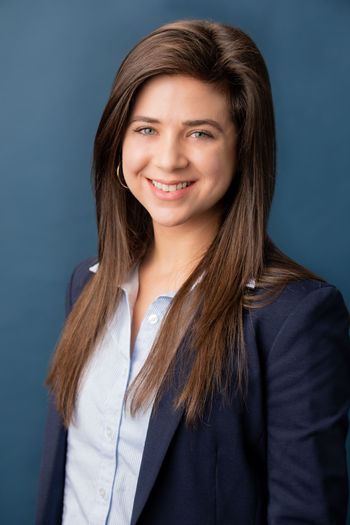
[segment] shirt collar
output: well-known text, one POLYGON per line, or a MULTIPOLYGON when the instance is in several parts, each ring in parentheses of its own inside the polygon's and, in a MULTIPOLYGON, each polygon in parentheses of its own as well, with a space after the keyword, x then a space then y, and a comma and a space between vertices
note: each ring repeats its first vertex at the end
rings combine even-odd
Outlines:
MULTIPOLYGON (((138 265, 137 264, 132 267, 129 273, 127 280, 123 282, 120 288, 127 294, 133 304, 137 296, 139 285, 138 265)), ((176 291, 170 291, 160 295, 159 297, 168 297, 172 298, 176 295, 176 291)), ((100 263, 97 263, 89 268, 89 271, 95 273, 97 272, 100 263)))
MULTIPOLYGON (((136 284, 138 290, 138 276, 137 265, 130 272, 129 278, 126 282, 122 284, 121 288, 126 292, 130 292, 134 290, 136 284)), ((246 287, 253 289, 256 287, 256 281, 252 278, 247 282, 246 287)), ((89 271, 96 273, 99 267, 99 263, 97 263, 89 268, 89 271)), ((175 290, 163 295, 170 297, 174 297, 176 293, 175 290)), ((192 289, 198 284, 203 277, 202 274, 197 280, 192 287, 192 289)))

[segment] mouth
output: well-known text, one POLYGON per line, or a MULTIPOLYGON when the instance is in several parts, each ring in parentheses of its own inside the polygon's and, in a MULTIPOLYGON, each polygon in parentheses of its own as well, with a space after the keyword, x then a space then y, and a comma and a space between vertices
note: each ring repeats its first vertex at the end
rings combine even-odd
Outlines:
POLYGON ((148 179, 152 184, 154 187, 165 192, 174 192, 188 187, 194 183, 194 181, 172 181, 168 183, 164 183, 157 180, 149 179, 148 179))

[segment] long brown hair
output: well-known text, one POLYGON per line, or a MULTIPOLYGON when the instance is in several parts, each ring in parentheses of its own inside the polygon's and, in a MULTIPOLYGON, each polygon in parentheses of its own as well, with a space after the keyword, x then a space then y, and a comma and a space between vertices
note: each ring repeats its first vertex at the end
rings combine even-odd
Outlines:
POLYGON ((180 376, 176 407, 184 407, 187 423, 193 423, 217 390, 226 395, 234 383, 235 393, 246 394, 248 368, 243 335, 243 317, 246 310, 261 306, 262 295, 275 296, 291 280, 317 277, 281 253, 267 236, 267 225, 275 184, 275 134, 272 98, 268 74, 263 58, 253 41, 242 31, 227 25, 199 20, 170 23, 159 28, 139 42, 124 59, 117 74, 95 138, 93 169, 99 244, 98 251, 99 269, 84 288, 66 321, 63 333, 56 349, 47 382, 54 394, 57 406, 67 427, 72 419, 79 383, 87 363, 103 334, 120 298, 120 286, 135 263, 140 263, 152 241, 152 222, 148 213, 129 191, 122 187, 116 178, 116 170, 120 162, 122 143, 132 106, 139 90, 146 81, 158 75, 187 74, 225 89, 229 94, 232 118, 238 131, 237 168, 232 184, 225 196, 221 224, 211 245, 192 273, 175 295, 145 364, 131 388, 131 409, 133 414, 153 397, 158 401, 165 386, 180 376), (245 286, 252 277, 256 279, 256 289, 252 291, 245 286))

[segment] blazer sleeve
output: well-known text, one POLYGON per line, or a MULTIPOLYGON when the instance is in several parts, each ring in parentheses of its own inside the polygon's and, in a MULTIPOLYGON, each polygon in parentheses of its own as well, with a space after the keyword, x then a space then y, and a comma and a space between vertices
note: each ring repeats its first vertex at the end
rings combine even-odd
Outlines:
MULTIPOLYGON (((52 394, 48 392, 48 403, 44 439, 41 458, 41 463, 38 484, 38 490, 36 516, 36 525, 54 525, 61 523, 64 488, 66 447, 66 432, 61 417, 57 412, 52 394)), ((72 274, 66 293, 66 317, 72 307, 71 298, 72 274)))
MULTIPOLYGON (((43 445, 42 451, 37 494, 36 525, 56 525, 61 523, 64 491, 65 473, 65 465, 67 441, 67 432, 63 425, 61 417, 56 410, 53 396, 49 391, 48 396, 48 405, 43 445)), ((65 313, 67 318, 77 297, 81 288, 81 273, 84 278, 83 283, 89 277, 87 273, 80 270, 86 266, 86 263, 78 265, 72 273, 66 290, 65 303, 65 313)))
POLYGON ((315 525, 346 525, 348 486, 345 445, 348 425, 348 413, 350 393, 350 350, 348 332, 348 312, 340 293, 334 286, 323 286, 307 294, 288 316, 276 337, 267 359, 267 427, 268 489, 268 525, 302 524, 315 525))

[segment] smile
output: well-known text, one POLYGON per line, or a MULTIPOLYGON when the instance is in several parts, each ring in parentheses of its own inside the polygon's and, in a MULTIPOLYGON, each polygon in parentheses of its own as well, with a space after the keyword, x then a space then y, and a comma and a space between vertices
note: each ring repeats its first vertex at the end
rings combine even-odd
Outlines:
POLYGON ((173 192, 187 187, 191 185, 193 183, 191 182, 183 182, 176 184, 171 184, 169 185, 161 183, 155 180, 151 180, 152 184, 157 188, 163 190, 161 191, 169 192, 173 192))

